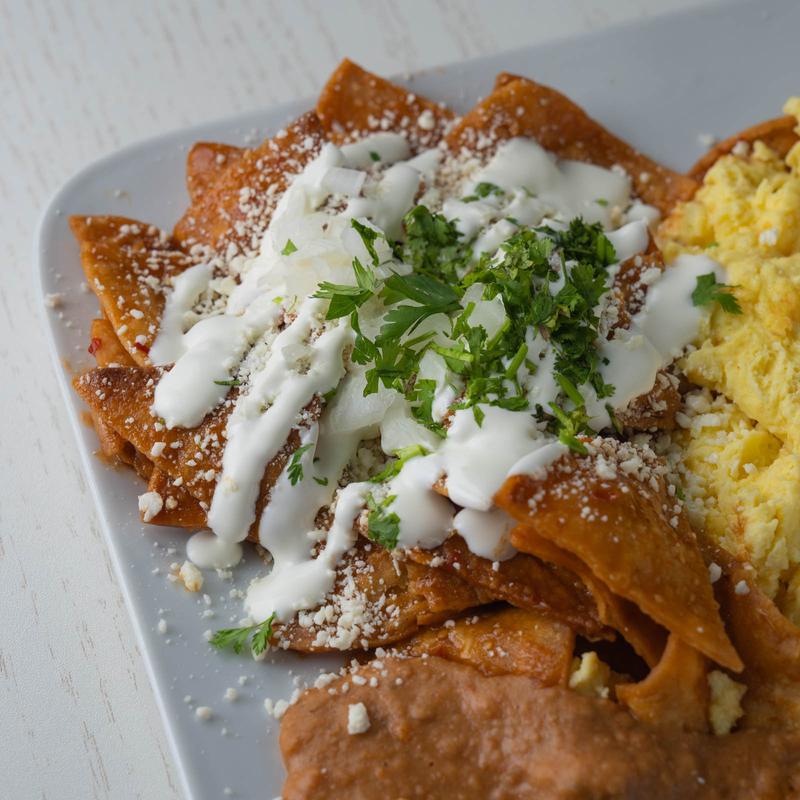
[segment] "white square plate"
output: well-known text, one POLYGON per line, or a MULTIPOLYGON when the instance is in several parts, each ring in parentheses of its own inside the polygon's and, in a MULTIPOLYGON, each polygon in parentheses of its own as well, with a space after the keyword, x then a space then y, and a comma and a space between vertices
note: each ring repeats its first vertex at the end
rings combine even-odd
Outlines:
MULTIPOLYGON (((77 247, 66 225, 69 214, 120 214, 170 228, 188 203, 183 181, 186 149, 198 139, 251 144, 314 104, 305 101, 178 131, 132 146, 83 170, 56 194, 43 216, 35 252, 42 293, 58 292, 64 296, 63 312, 46 311, 53 357, 102 523, 188 798, 223 798, 226 786, 239 798, 270 798, 278 795, 284 778, 277 747, 277 723, 264 716, 263 698, 286 698, 292 693, 292 674, 311 677, 337 660, 280 653, 263 663, 211 651, 203 636, 204 630, 228 626, 242 615, 240 602, 227 596, 234 585, 210 574, 203 590, 213 597, 209 619, 202 598, 177 589, 165 579, 171 561, 183 561, 184 532, 143 526, 138 519, 136 497, 142 485, 130 472, 111 468, 92 454, 97 446, 93 431, 81 422, 82 406, 69 386, 70 372, 90 365, 86 349, 89 322, 96 312, 96 300, 79 288, 83 279, 77 247), (214 708, 214 719, 201 723, 192 711, 199 704, 214 708), (226 687, 235 687, 241 696, 235 703, 223 700, 226 687), (158 633, 157 622, 163 616, 169 628, 165 634, 158 633)), ((800 29, 800 3, 774 1, 725 6, 643 22, 591 36, 559 42, 429 71, 412 79, 413 90, 448 103, 460 112, 489 90, 497 72, 505 70, 533 77, 563 91, 616 133, 672 168, 685 169, 703 152, 699 134, 727 135, 753 123, 778 115, 785 98, 800 91, 800 63, 795 36, 800 29)), ((251 562, 237 573, 236 585, 244 587, 257 566, 251 562)))

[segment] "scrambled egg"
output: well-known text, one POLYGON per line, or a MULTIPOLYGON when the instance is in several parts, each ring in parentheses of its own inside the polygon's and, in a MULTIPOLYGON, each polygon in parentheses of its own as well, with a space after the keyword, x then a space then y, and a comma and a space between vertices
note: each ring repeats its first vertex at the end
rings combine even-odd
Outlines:
POLYGON ((713 670, 707 676, 710 697, 709 706, 709 720, 713 732, 717 735, 724 735, 730 733, 736 723, 743 715, 741 701, 746 691, 746 686, 734 681, 724 672, 713 670))
MULTIPOLYGON (((681 365, 691 382, 713 391, 691 395, 678 439, 685 451, 687 500, 695 523, 702 524, 723 547, 753 563, 761 586, 793 622, 800 624, 800 142, 783 159, 759 141, 751 148, 737 147, 735 154, 722 156, 708 172, 694 199, 680 206, 661 227, 660 241, 668 261, 681 252, 704 252, 724 265, 744 313, 731 315, 715 307, 707 336, 681 365)), ((793 98, 784 110, 800 119, 800 98, 793 98)))
POLYGON ((609 695, 610 687, 613 683, 611 669, 598 656, 596 652, 590 651, 585 653, 579 658, 574 658, 571 667, 571 673, 569 677, 569 687, 582 695, 607 699, 609 695))

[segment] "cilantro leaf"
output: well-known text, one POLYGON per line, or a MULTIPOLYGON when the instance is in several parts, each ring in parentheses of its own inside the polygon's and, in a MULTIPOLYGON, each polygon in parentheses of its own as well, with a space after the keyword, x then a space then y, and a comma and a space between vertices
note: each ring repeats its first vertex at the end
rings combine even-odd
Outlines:
POLYGON ((237 387, 241 385, 241 381, 237 379, 228 379, 224 380, 214 380, 214 384, 221 386, 237 387))
POLYGON ((379 262, 379 258, 374 245, 375 240, 379 238, 383 238, 383 234, 376 230, 360 222, 356 219, 351 219, 351 227, 358 232, 365 247, 371 259, 374 266, 378 266, 379 262))
POLYGON ((369 154, 370 157, 373 162, 377 162, 381 160, 381 157, 379 153, 375 151, 370 151, 369 154))
POLYGON ((550 402, 551 411, 556 423, 556 432, 560 442, 568 447, 574 452, 585 455, 588 451, 584 443, 577 438, 579 434, 592 432, 588 425, 585 410, 582 406, 568 412, 563 410, 556 403, 550 402))
POLYGON ((436 389, 436 381, 429 379, 417 379, 409 396, 412 405, 411 412, 415 419, 431 431, 444 438, 446 433, 442 424, 434 420, 432 412, 436 389))
POLYGON ((692 301, 695 306, 701 306, 716 302, 720 305, 725 312, 733 314, 741 314, 742 310, 738 301, 731 291, 734 287, 716 281, 715 273, 708 273, 697 277, 696 286, 691 295, 692 301))
POLYGON ((251 638, 250 647, 252 654, 258 656, 266 650, 273 635, 273 623, 275 619, 275 613, 262 622, 246 627, 223 629, 216 631, 210 640, 210 644, 217 649, 232 649, 234 653, 239 654, 251 638))
POLYGON ((470 203, 487 197, 491 195, 503 196, 505 193, 500 187, 495 184, 488 182, 479 182, 476 187, 473 194, 462 198, 462 202, 470 203))
POLYGON ((291 239, 288 239, 284 247, 280 253, 284 256, 288 256, 297 251, 298 249, 291 239))
POLYGON ((399 256, 412 267, 415 273, 430 275, 452 284, 456 283, 467 268, 471 257, 471 248, 464 242, 454 223, 449 221, 443 215, 432 213, 426 206, 417 206, 405 215, 403 222, 405 234, 405 242, 397 248, 399 256))
POLYGON ((395 496, 389 496, 378 503, 370 493, 367 497, 368 516, 367 521, 369 538, 387 549, 394 549, 397 545, 400 530, 400 520, 397 514, 392 512, 387 513, 387 509, 394 500, 395 496))
POLYGON ((398 339, 406 333, 411 333, 422 321, 430 316, 441 313, 447 313, 461 309, 456 291, 451 287, 429 276, 413 274, 402 276, 396 274, 389 277, 384 284, 383 296, 386 303, 392 305, 402 299, 409 299, 418 305, 401 305, 391 309, 384 318, 378 341, 384 342, 394 339, 398 339))
POLYGON ((374 295, 377 287, 377 281, 373 272, 362 265, 358 258, 354 258, 352 264, 356 281, 356 285, 335 284, 327 281, 321 282, 312 297, 331 300, 326 315, 326 319, 335 319, 350 315, 374 295))
POLYGON ((311 442, 296 449, 293 454, 287 469, 287 475, 292 486, 303 480, 304 476, 303 467, 301 461, 303 454, 313 447, 315 443, 311 442))
POLYGON ((421 445, 417 444, 402 448, 394 452, 395 460, 387 465, 384 469, 369 479, 371 482, 380 483, 388 480, 399 474, 406 462, 414 458, 427 455, 429 451, 421 445))

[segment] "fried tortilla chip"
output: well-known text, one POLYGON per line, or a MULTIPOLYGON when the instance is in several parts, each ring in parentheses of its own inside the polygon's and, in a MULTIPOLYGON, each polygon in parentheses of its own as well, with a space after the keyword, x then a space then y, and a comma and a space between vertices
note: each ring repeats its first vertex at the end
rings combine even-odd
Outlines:
POLYGON ((89 351, 94 357, 98 367, 121 366, 135 366, 136 363, 126 349, 122 346, 112 325, 106 318, 92 319, 90 330, 90 340, 89 351))
POLYGON ((715 558, 725 572, 716 585, 727 627, 745 666, 744 673, 736 679, 746 684, 747 689, 742 702, 745 715, 739 727, 750 728, 800 730, 800 629, 787 619, 767 596, 758 588, 752 571, 725 554, 719 552, 715 558))
POLYGON ((574 646, 574 632, 568 627, 553 620, 551 616, 516 608, 489 611, 449 622, 442 626, 423 630, 401 647, 401 652, 416 656, 427 654, 470 665, 486 675, 517 674, 532 677, 541 686, 567 686, 574 646))
POLYGON ((181 485, 175 486, 173 481, 167 473, 157 468, 153 468, 148 482, 147 491, 159 494, 163 500, 163 505, 160 511, 147 521, 151 524, 184 528, 194 530, 205 527, 206 523, 206 514, 199 501, 195 498, 181 485))
POLYGON ((785 116, 763 122, 742 131, 718 143, 694 164, 687 174, 699 182, 701 182, 706 173, 720 157, 731 152, 736 145, 741 142, 751 145, 757 141, 761 141, 780 156, 784 158, 793 145, 798 141, 798 136, 796 131, 797 121, 793 116, 785 116))
POLYGON ((246 151, 242 148, 220 143, 198 142, 193 145, 188 154, 186 166, 186 179, 187 189, 192 203, 199 203, 203 196, 222 173, 232 164, 239 160, 246 151))
MULTIPOLYGON (((136 368, 93 369, 81 375, 74 382, 75 389, 92 411, 123 438, 148 457, 157 468, 184 487, 204 511, 209 507, 221 468, 224 443, 224 432, 235 391, 231 392, 228 399, 208 414, 200 425, 194 428, 157 429, 158 422, 150 415, 154 389, 163 371, 159 368, 136 368)), ((266 467, 256 506, 255 519, 249 537, 257 541, 257 521, 268 499, 271 488, 277 480, 300 441, 298 431, 293 428, 285 446, 266 467)), ((315 418, 319 412, 319 403, 312 403, 310 418, 315 418)))
POLYGON ((355 546, 338 565, 335 587, 321 608, 299 614, 297 619, 288 625, 276 627, 276 642, 285 647, 305 652, 323 652, 383 646, 408 638, 422 626, 437 624, 464 610, 490 602, 495 599, 446 571, 395 558, 390 552, 360 536, 355 546))
POLYGON ((707 680, 708 665, 706 658, 674 635, 670 634, 663 656, 659 662, 644 680, 634 684, 621 684, 616 686, 616 696, 639 720, 656 725, 666 725, 689 731, 704 732, 708 730, 708 716, 709 690, 707 680))
POLYGON ((433 565, 456 574, 465 581, 475 587, 524 610, 545 614, 589 638, 599 638, 610 634, 600 621, 596 607, 584 583, 573 573, 559 566, 545 563, 534 557, 521 553, 505 561, 494 562, 476 555, 470 551, 462 537, 453 534, 440 547, 429 550, 414 549, 408 552, 408 557, 421 564, 433 565))
POLYGON ((70 226, 80 246, 81 261, 88 284, 97 296, 104 314, 113 328, 120 342, 136 364, 143 366, 149 363, 148 352, 157 334, 164 303, 163 287, 168 278, 181 272, 192 265, 193 261, 172 238, 154 226, 126 218, 109 216, 93 217, 72 216, 70 226))
POLYGON ((679 380, 669 372, 662 370, 657 373, 655 382, 652 389, 648 393, 635 398, 631 401, 625 409, 615 412, 616 419, 623 427, 638 431, 665 430, 673 430, 676 425, 676 415, 682 405, 682 398, 679 391, 679 380))
POLYGON ((603 624, 619 632, 649 666, 654 666, 661 659, 666 639, 663 630, 632 603, 616 595, 576 556, 537 534, 531 525, 521 525, 512 532, 512 537, 525 544, 525 551, 547 563, 555 565, 577 576, 583 583, 594 601, 598 618, 603 624))
POLYGON ((453 152, 487 150, 497 143, 514 137, 523 136, 534 138, 544 148, 561 158, 588 162, 607 168, 618 165, 625 169, 631 178, 636 195, 665 213, 680 201, 688 199, 694 194, 698 184, 691 178, 674 172, 656 163, 613 135, 562 94, 552 89, 525 78, 505 74, 499 77, 495 90, 461 119, 444 139, 453 152))
MULTIPOLYGON (((134 366, 135 362, 121 344, 111 324, 104 317, 92 321, 90 331, 90 340, 89 351, 94 357, 99 367, 116 366, 134 366)), ((135 448, 105 422, 96 411, 90 411, 89 416, 97 435, 102 455, 112 463, 121 463, 134 466, 135 448)))
POLYGON ((317 103, 316 112, 330 140, 338 144, 385 130, 405 134, 413 151, 432 147, 437 144, 454 116, 450 110, 367 71, 346 58, 341 62, 324 87, 317 103))
POLYGON ((255 149, 245 151, 225 168, 205 190, 200 192, 174 228, 175 239, 187 247, 198 244, 208 246, 218 252, 228 254, 229 247, 233 246, 233 253, 240 252, 250 254, 257 252, 275 206, 294 175, 298 173, 318 154, 324 133, 314 112, 304 115, 255 149))
MULTIPOLYGON (((175 486, 167 474, 152 466, 152 462, 136 450, 132 444, 115 431, 113 427, 105 422, 100 412, 92 409, 91 414, 103 455, 111 459, 135 467, 141 476, 146 479, 149 472, 148 491, 159 493, 165 501, 161 511, 148 521, 154 524, 196 529, 205 525, 206 517, 197 500, 190 495, 183 486, 175 486)), ((96 319, 92 321, 90 349, 99 367, 118 366, 134 366, 133 360, 119 342, 111 324, 105 319, 96 319)))
POLYGON ((559 458, 544 475, 519 475, 509 478, 494 499, 497 505, 523 524, 512 531, 512 545, 525 552, 528 545, 524 534, 527 529, 579 558, 612 592, 636 604, 648 616, 721 665, 739 671, 743 665, 726 634, 695 537, 679 504, 669 496, 655 458, 632 446, 609 439, 591 442, 593 453, 582 458, 570 453, 559 458))

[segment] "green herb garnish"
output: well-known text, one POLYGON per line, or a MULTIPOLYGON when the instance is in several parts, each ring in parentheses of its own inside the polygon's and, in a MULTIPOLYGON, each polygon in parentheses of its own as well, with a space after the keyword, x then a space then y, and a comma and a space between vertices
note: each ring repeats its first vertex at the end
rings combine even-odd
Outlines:
POLYGON ((246 627, 223 629, 216 631, 210 640, 210 644, 217 649, 231 649, 238 655, 249 642, 252 654, 256 656, 260 655, 266 650, 273 635, 272 625, 275 619, 275 613, 262 622, 246 627))
POLYGON ((440 214, 433 213, 424 206, 417 206, 405 216, 403 223, 406 237, 404 243, 396 249, 402 260, 412 266, 414 273, 429 275, 450 284, 455 284, 468 267, 471 256, 471 250, 467 243, 463 242, 461 235, 453 223, 440 214))
POLYGON ((380 154, 375 151, 370 151, 369 154, 370 157, 373 162, 377 162, 381 160, 381 158, 380 154))
POLYGON ((334 319, 349 315, 371 298, 375 292, 376 280, 373 272, 362 265, 358 258, 354 258, 352 264, 356 280, 356 285, 335 284, 328 282, 321 282, 312 297, 331 300, 325 319, 334 319))
POLYGON ((691 296, 694 306, 701 306, 716 302, 720 305, 725 312, 733 314, 741 314, 742 310, 738 301, 732 293, 733 287, 716 281, 715 273, 708 273, 697 277, 697 284, 691 296))
POLYGON ((505 193, 500 187, 495 184, 487 182, 479 182, 476 187, 473 194, 462 198, 462 202, 474 202, 492 195, 503 196, 505 193))
POLYGON ((395 460, 387 465, 384 469, 370 479, 373 482, 380 483, 388 480, 399 474, 405 464, 411 459, 427 455, 429 451, 421 445, 415 444, 398 450, 394 452, 395 460))
POLYGON ((395 499, 395 496, 389 496, 380 501, 376 501, 371 493, 366 499, 368 512, 368 537, 390 551, 396 547, 399 536, 400 520, 396 513, 387 513, 387 509, 395 499))
POLYGON ((297 251, 298 249, 291 239, 288 239, 284 247, 280 253, 284 256, 288 256, 297 251))
POLYGON ((237 379, 228 379, 224 380, 214 380, 215 384, 220 386, 237 387, 241 385, 241 381, 237 379))
POLYGON ((303 480, 304 476, 301 460, 304 453, 314 446, 314 443, 309 443, 298 448, 293 454, 287 469, 287 475, 292 486, 303 480))
POLYGON ((383 238, 383 234, 353 218, 350 225, 358 232, 365 247, 370 256, 374 266, 378 266, 379 262, 379 258, 374 245, 375 240, 379 238, 383 238))

